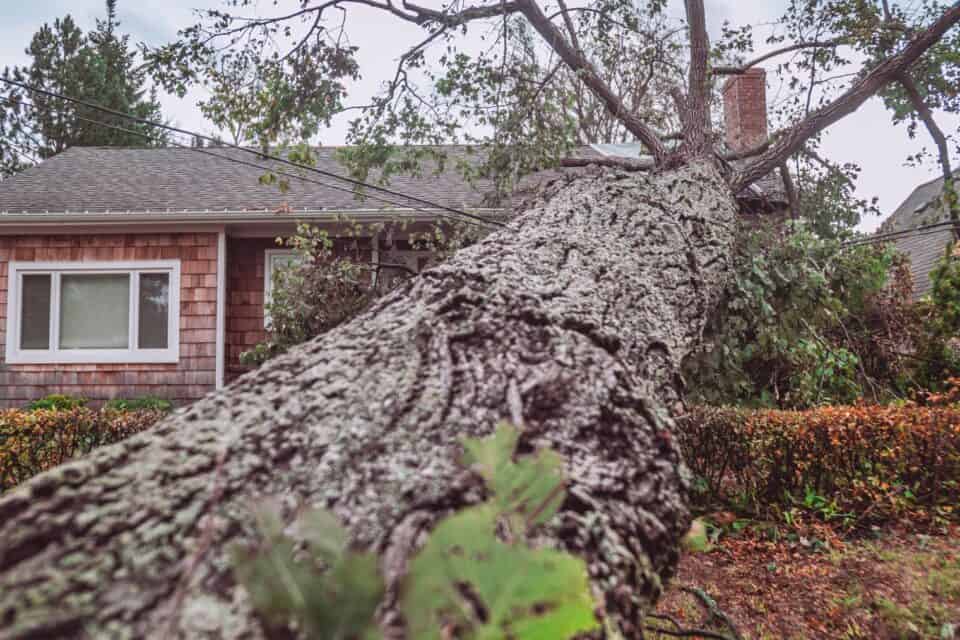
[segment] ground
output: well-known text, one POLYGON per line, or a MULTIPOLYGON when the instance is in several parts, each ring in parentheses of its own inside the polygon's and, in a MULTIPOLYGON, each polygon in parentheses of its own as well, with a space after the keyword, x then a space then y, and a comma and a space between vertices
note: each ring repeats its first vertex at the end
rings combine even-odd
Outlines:
MULTIPOLYGON (((710 551, 684 554, 678 573, 657 611, 672 617, 685 627, 707 628, 733 637, 720 619, 709 620, 697 589, 715 599, 718 609, 732 620, 744 639, 896 639, 929 638, 939 640, 960 639, 960 527, 932 536, 897 530, 876 530, 870 536, 853 539, 810 539, 769 541, 769 533, 748 529, 735 536, 722 536, 710 551)), ((672 629, 669 620, 651 618, 648 623, 672 629)), ((648 634, 657 640, 675 637, 664 634, 648 634)))

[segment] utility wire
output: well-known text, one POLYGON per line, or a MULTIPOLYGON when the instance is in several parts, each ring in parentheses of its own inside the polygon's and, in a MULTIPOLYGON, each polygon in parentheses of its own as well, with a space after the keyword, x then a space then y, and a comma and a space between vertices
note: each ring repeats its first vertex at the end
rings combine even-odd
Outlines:
MULTIPOLYGON (((279 170, 240 159, 217 154, 207 149, 188 145, 172 140, 153 136, 147 133, 107 123, 75 114, 71 115, 77 119, 91 124, 131 135, 136 135, 155 142, 166 144, 210 156, 214 158, 241 165, 255 168, 261 171, 268 171, 305 182, 352 194, 356 192, 352 189, 323 182, 297 174, 279 170)), ((482 226, 482 224, 469 219, 463 219, 452 214, 430 210, 420 207, 412 207, 375 195, 365 194, 365 197, 402 208, 407 208, 452 219, 475 226, 482 226)), ((0 103, 13 104, 8 98, 0 97, 0 103)), ((31 103, 20 100, 19 104, 36 108, 31 103)))
POLYGON ((957 225, 952 221, 944 221, 907 229, 864 237, 851 240, 844 242, 842 246, 854 246, 864 244, 870 244, 887 241, 894 241, 920 235, 920 232, 930 231, 921 235, 934 235, 936 230, 957 225))
POLYGON ((112 109, 90 102, 78 99, 7 78, 0 77, 0 82, 55 99, 62 100, 134 122, 148 126, 193 137, 213 143, 219 146, 235 149, 255 156, 259 159, 277 162, 346 182, 361 187, 377 191, 426 205, 434 209, 443 210, 457 215, 500 227, 507 227, 504 223, 414 196, 314 167, 250 148, 232 144, 192 131, 176 127, 112 109))

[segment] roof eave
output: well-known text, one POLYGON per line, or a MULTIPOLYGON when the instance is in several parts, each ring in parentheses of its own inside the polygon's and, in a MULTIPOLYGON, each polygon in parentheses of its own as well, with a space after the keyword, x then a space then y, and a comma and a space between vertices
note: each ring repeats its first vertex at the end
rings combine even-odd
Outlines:
MULTIPOLYGON (((227 225, 237 223, 269 223, 307 221, 330 222, 345 220, 372 222, 389 221, 399 218, 412 221, 433 221, 443 217, 452 217, 456 215, 439 209, 365 209, 298 211, 188 211, 166 212, 147 211, 139 212, 44 212, 0 213, 0 227, 25 225, 38 226, 72 224, 150 224, 165 223, 213 225, 227 225)), ((505 209, 471 208, 468 212, 496 218, 505 217, 505 209)))

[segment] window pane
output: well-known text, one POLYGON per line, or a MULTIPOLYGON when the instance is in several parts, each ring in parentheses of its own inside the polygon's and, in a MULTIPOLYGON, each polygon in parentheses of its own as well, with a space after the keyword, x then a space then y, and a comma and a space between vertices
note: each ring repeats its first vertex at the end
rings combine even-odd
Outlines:
POLYGON ((169 274, 141 274, 139 292, 139 320, 138 343, 139 348, 148 349, 162 349, 168 347, 169 285, 169 274))
POLYGON ((65 274, 61 276, 60 349, 127 349, 129 339, 129 295, 130 279, 129 274, 65 274))
POLYGON ((294 265, 299 264, 300 260, 298 255, 294 253, 281 253, 279 254, 272 254, 269 256, 268 273, 269 277, 267 287, 267 298, 269 298, 269 294, 278 277, 283 277, 279 274, 287 273, 288 268, 294 265))
POLYGON ((46 350, 50 348, 49 334, 51 307, 51 275, 47 274, 23 275, 22 282, 21 336, 20 348, 25 350, 32 349, 46 350))

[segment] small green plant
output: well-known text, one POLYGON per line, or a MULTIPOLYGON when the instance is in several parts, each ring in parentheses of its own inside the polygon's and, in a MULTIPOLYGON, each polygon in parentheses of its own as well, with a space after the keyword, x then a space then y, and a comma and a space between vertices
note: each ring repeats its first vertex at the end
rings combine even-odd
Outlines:
POLYGON ((152 396, 146 396, 142 397, 130 399, 117 398, 109 401, 105 404, 105 408, 114 410, 127 411, 157 411, 168 412, 172 410, 173 406, 169 400, 152 396))
MULTIPOLYGON (((398 592, 409 637, 420 639, 499 639, 570 638, 599 628, 585 564, 581 559, 555 549, 531 547, 529 534, 552 519, 565 497, 561 457, 547 450, 514 459, 519 432, 503 423, 491 438, 465 440, 464 464, 475 470, 485 481, 492 496, 484 503, 461 510, 438 523, 422 550, 413 559, 398 592)), ((368 639, 380 637, 373 616, 385 590, 374 555, 350 550, 345 531, 327 511, 307 511, 287 534, 277 512, 262 513, 258 521, 262 542, 257 548, 239 550, 234 554, 237 577, 250 593, 255 607, 267 621, 280 625, 294 624, 311 638, 368 639)))
POLYGON ((62 394, 51 394, 30 403, 26 407, 28 411, 45 410, 70 410, 86 406, 88 399, 62 394))
POLYGON ((305 512, 296 523, 295 536, 287 536, 278 507, 263 507, 257 511, 261 544, 255 548, 235 548, 234 563, 237 578, 246 588, 257 611, 270 623, 281 627, 295 621, 310 638, 329 640, 349 640, 380 637, 374 622, 374 613, 383 595, 383 582, 378 572, 376 555, 349 550, 347 534, 331 514, 320 509, 305 512), (301 557, 297 553, 300 548, 305 552, 301 557))

